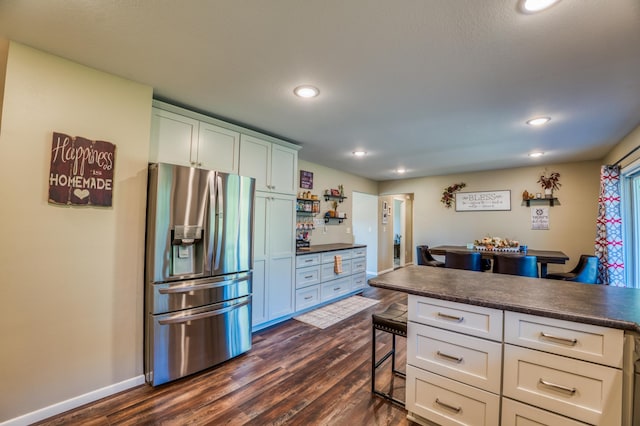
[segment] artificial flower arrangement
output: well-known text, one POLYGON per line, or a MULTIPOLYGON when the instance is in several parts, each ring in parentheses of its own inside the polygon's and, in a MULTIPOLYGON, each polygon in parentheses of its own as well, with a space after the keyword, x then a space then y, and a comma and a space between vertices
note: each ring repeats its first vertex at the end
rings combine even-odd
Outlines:
POLYGON ((475 249, 479 250, 498 251, 511 251, 515 252, 519 251, 519 247, 520 245, 518 241, 505 238, 488 236, 479 240, 475 240, 474 243, 475 249))
POLYGON ((559 182, 560 174, 557 172, 552 172, 551 174, 547 175, 546 169, 545 171, 540 177, 537 183, 540 183, 542 188, 546 190, 558 190, 561 185, 559 182))
POLYGON ((454 184, 445 188, 442 196, 441 201, 447 208, 451 208, 452 203, 454 199, 454 193, 461 190, 463 188, 467 185, 463 182, 460 183, 454 184))

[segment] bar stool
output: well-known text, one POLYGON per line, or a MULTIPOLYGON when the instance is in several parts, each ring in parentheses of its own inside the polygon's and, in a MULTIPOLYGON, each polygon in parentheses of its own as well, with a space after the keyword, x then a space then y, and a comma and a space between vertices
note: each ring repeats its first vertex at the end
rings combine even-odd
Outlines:
POLYGON ((405 378, 407 374, 396 369, 395 361, 396 349, 396 336, 407 337, 407 306, 399 303, 393 303, 387 310, 382 313, 372 315, 372 366, 371 389, 373 394, 381 397, 404 407, 405 402, 392 396, 391 393, 386 393, 376 389, 375 382, 377 368, 391 356, 391 366, 392 374, 405 378), (376 330, 387 332, 392 334, 392 348, 380 360, 376 361, 376 330))

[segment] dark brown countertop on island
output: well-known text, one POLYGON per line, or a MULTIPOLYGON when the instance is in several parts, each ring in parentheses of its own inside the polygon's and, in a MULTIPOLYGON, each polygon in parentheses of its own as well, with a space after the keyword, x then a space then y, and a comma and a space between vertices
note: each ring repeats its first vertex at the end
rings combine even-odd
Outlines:
POLYGON ((399 269, 370 279, 368 283, 372 286, 433 298, 571 321, 640 332, 640 289, 623 288, 546 279, 527 278, 518 276, 414 265, 399 269))
POLYGON ((362 248, 367 246, 360 244, 336 243, 331 244, 327 244, 315 245, 310 246, 307 250, 298 250, 295 255, 301 255, 326 252, 337 250, 343 250, 357 248, 362 248))

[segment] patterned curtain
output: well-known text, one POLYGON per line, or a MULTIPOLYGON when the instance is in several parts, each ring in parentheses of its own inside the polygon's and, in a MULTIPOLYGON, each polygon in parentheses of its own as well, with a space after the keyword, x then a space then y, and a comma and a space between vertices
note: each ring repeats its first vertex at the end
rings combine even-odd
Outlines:
POLYGON ((596 225, 597 231, 595 246, 595 253, 599 260, 599 282, 614 286, 625 287, 623 247, 623 238, 621 212, 620 168, 616 166, 601 166, 601 172, 598 216, 596 225))

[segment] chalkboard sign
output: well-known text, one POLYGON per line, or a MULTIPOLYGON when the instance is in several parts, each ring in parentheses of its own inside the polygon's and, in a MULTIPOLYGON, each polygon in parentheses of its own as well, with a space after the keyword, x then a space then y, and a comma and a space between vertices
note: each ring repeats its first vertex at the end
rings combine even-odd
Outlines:
POLYGON ((51 159, 49 179, 49 192, 48 201, 52 204, 79 205, 112 206, 113 183, 115 160, 115 145, 109 142, 101 141, 93 141, 80 137, 72 137, 65 134, 54 132, 51 149, 51 159))
POLYGON ((511 210, 511 190, 501 190, 499 191, 469 192, 459 192, 455 194, 456 211, 507 211, 511 210))
POLYGON ((302 170, 300 170, 300 188, 307 189, 313 189, 313 172, 306 171, 302 170))

